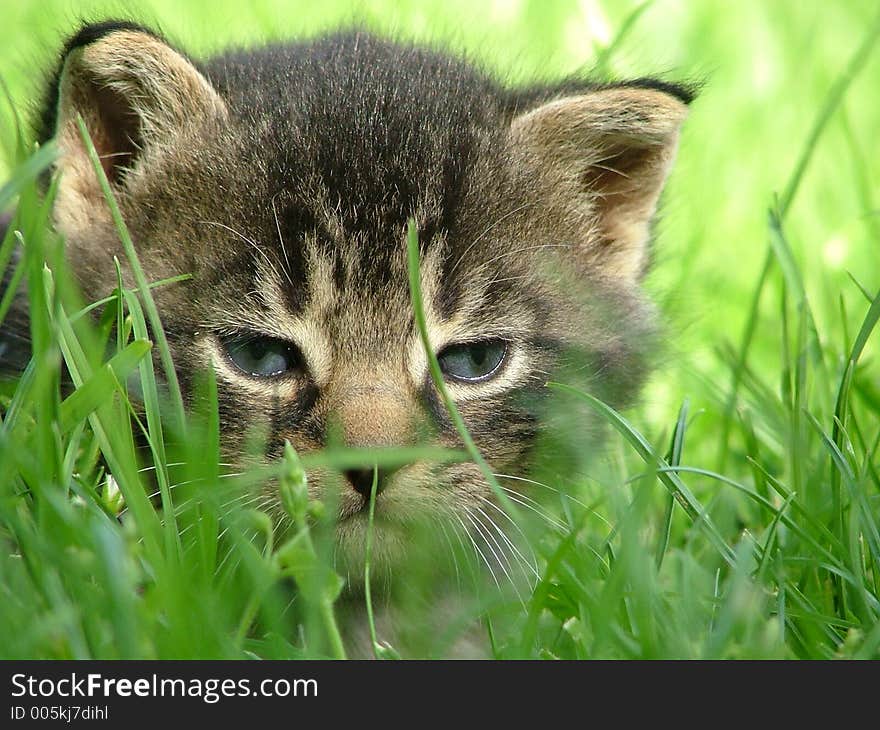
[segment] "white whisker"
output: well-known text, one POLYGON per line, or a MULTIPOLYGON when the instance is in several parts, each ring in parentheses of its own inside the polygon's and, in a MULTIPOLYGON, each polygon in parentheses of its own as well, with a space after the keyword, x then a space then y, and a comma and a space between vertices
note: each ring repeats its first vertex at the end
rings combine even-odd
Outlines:
POLYGON ((557 494, 564 498, 573 502, 590 512, 595 512, 595 510, 583 502, 563 491, 559 489, 538 481, 522 477, 497 473, 493 473, 494 477, 509 479, 526 483, 544 488, 557 494))
POLYGON ((459 592, 461 592, 462 588, 461 578, 458 561, 455 549, 452 543, 443 520, 437 522, 438 529, 440 529, 449 548, 453 561, 456 577, 456 582, 459 592))
POLYGON ((449 277, 451 277, 469 252, 487 235, 498 225, 505 220, 515 214, 531 206, 533 204, 527 203, 512 210, 498 218, 492 223, 480 234, 472 242, 459 257, 449 272, 449 277))
POLYGON ((511 256, 526 252, 549 248, 570 248, 569 244, 536 244, 506 251, 488 260, 481 262, 477 270, 481 270, 487 267, 491 264, 495 262, 511 256))
POLYGON ((266 262, 270 271, 274 274, 276 278, 280 280, 281 278, 275 264, 268 255, 265 250, 258 245, 255 241, 239 231, 225 224, 215 221, 199 220, 196 222, 221 228, 231 233, 244 242, 251 246, 257 253, 261 255, 266 262))
POLYGON ((455 515, 465 533, 468 537, 474 549, 488 569, 498 589, 501 590, 501 587, 496 575, 490 563, 482 551, 477 544, 472 535, 465 525, 458 514, 455 515))
POLYGON ((552 527, 561 532, 566 532, 569 528, 559 521, 544 509, 540 504, 523 494, 514 490, 501 486, 510 500, 518 504, 533 512, 542 518, 552 527))
POLYGON ((272 196, 271 201, 271 205, 278 235, 279 242, 285 262, 284 274, 285 278, 292 288, 296 290, 296 286, 290 277, 290 263, 286 247, 284 242, 277 210, 276 205, 276 198, 280 195, 281 191, 272 196))
POLYGON ((517 596, 518 600, 522 603, 524 603, 522 596, 513 578, 508 569, 512 567, 505 551, 494 536, 487 526, 480 520, 468 509, 465 514, 474 525, 495 558, 496 562, 504 573, 517 596), (499 552, 496 552, 493 543, 497 547, 499 552))
MULTIPOLYGON (((524 566, 528 567, 534 576, 539 580, 541 576, 538 570, 536 561, 532 552, 533 561, 528 560, 517 547, 497 524, 481 507, 475 508, 492 524, 501 536, 507 543, 517 556, 524 566)), ((522 536, 528 546, 528 540, 524 532, 508 514, 490 500, 480 495, 477 495, 482 501, 494 508, 507 519, 522 536)), ((531 553, 530 545, 529 549, 531 553)))

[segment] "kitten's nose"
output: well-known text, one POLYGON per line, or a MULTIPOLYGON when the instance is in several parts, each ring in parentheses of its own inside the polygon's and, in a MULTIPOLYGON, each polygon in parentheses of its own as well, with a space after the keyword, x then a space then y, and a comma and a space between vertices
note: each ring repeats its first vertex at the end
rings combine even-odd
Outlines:
MULTIPOLYGON (((374 477, 374 468, 365 468, 363 469, 352 469, 344 471, 344 475, 354 490, 369 501, 374 477)), ((383 489, 392 470, 386 469, 378 469, 376 490, 377 496, 383 489)))

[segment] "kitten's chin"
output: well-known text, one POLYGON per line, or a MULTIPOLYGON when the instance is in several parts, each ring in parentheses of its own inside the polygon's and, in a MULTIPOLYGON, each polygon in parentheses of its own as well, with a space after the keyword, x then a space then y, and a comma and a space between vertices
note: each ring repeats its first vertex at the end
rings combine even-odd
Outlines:
POLYGON ((350 570, 356 565, 363 568, 367 557, 367 545, 370 540, 371 566, 387 567, 401 560, 405 552, 408 540, 408 526, 404 523, 383 514, 375 514, 371 530, 367 511, 363 510, 348 514, 339 520, 336 530, 337 560, 341 561, 346 568, 350 570))
MULTIPOLYGON (((420 519, 409 519, 390 510, 377 510, 373 520, 370 555, 370 570, 373 586, 388 586, 396 574, 412 575, 414 570, 423 574, 432 573, 441 568, 442 556, 449 553, 449 545, 438 540, 438 522, 443 516, 420 519)), ((337 524, 335 558, 337 571, 344 577, 349 590, 359 592, 364 585, 364 569, 367 558, 367 545, 370 528, 367 511, 362 511, 348 515, 337 524)))

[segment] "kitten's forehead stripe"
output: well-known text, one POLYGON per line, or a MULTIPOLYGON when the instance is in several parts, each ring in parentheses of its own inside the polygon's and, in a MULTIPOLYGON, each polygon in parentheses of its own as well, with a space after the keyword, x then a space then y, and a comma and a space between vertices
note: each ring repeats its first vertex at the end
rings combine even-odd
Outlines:
POLYGON ((309 242, 306 238, 315 225, 315 217, 307 207, 297 202, 295 197, 283 191, 272 198, 269 240, 277 241, 281 251, 279 264, 288 286, 284 288, 288 306, 292 312, 297 314, 301 312, 306 302, 309 283, 309 271, 307 263, 309 242))
MULTIPOLYGON (((284 216, 311 218, 311 232, 323 238, 329 247, 351 250, 355 241, 360 255, 359 268, 364 288, 398 286, 397 275, 405 260, 400 233, 411 216, 418 220, 424 246, 431 246, 440 233, 455 233, 461 222, 460 209, 470 187, 469 178, 480 155, 498 144, 503 134, 485 101, 501 93, 494 83, 466 63, 421 49, 403 47, 358 34, 319 40, 307 46, 281 46, 266 52, 257 68, 252 54, 230 55, 208 64, 204 72, 220 86, 233 111, 246 110, 242 120, 254 166, 265 169, 271 188, 297 190, 284 216), (249 109, 262 108, 271 118, 261 125, 253 125, 249 109)), ((290 258, 299 264, 294 237, 301 229, 284 236, 290 258)), ((347 282, 345 260, 336 259, 335 278, 339 286, 347 282)), ((447 311, 457 295, 454 284, 445 296, 447 311)))

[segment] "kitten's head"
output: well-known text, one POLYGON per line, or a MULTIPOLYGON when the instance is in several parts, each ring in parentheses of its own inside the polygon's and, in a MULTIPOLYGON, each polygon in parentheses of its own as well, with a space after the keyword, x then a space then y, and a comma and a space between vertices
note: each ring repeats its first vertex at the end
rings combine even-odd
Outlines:
MULTIPOLYGON (((645 80, 608 86, 577 82, 507 91, 469 64, 440 53, 353 33, 222 56, 198 65, 149 32, 122 23, 88 27, 69 43, 53 92, 43 135, 58 137, 61 180, 54 214, 87 297, 104 297, 116 282, 112 255, 124 259, 108 209, 76 128, 81 114, 97 148, 147 275, 153 281, 188 272, 192 279, 154 290, 181 380, 188 389, 196 372, 211 367, 217 374, 224 455, 235 459, 255 426, 265 431, 267 458, 279 455, 287 439, 302 453, 320 449, 333 434, 350 447, 382 447, 429 443, 458 448, 462 443, 432 383, 413 315, 407 272, 406 233, 410 217, 418 225, 423 293, 431 346, 437 354, 449 389, 479 449, 496 473, 522 476, 549 415, 545 384, 563 368, 580 386, 620 405, 638 390, 653 327, 638 285, 647 263, 650 220, 672 161, 689 96, 679 88, 645 80)), ((415 464, 379 474, 380 551, 393 553, 402 533, 394 527, 424 517, 471 525, 495 498, 475 464, 415 464)), ((343 474, 338 532, 343 545, 360 549, 372 470, 353 470, 343 474)), ((321 495, 331 476, 320 471, 309 474, 311 489, 321 495)))

